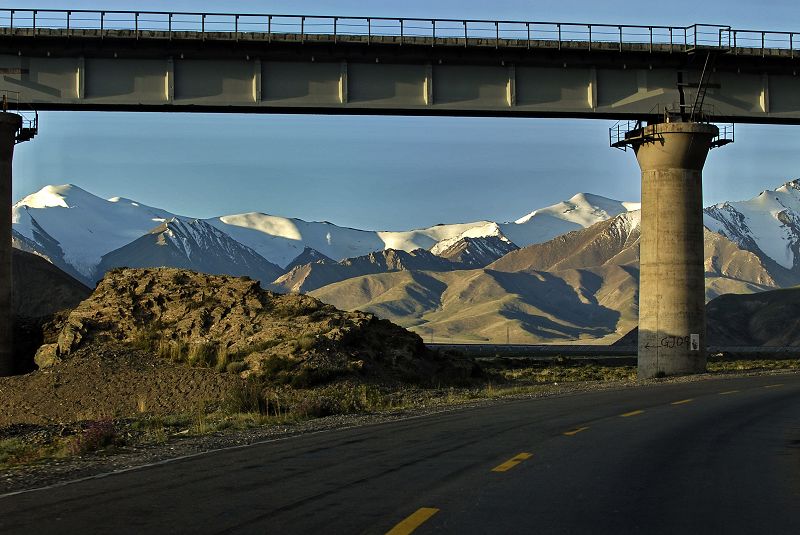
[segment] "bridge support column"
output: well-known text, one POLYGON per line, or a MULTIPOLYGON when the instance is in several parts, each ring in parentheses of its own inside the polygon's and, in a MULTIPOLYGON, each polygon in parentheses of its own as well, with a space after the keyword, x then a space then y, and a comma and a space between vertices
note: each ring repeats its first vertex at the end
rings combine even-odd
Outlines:
POLYGON ((703 372, 706 368, 704 258, 703 241, 702 169, 713 139, 719 132, 715 125, 687 122, 650 124, 629 134, 641 170, 642 184, 642 213, 640 251, 638 373, 639 379, 703 372))
POLYGON ((10 376, 14 371, 13 338, 12 281, 11 208, 12 200, 12 162, 16 136, 22 125, 22 116, 13 113, 0 112, 0 208, 0 255, 0 376, 10 376))

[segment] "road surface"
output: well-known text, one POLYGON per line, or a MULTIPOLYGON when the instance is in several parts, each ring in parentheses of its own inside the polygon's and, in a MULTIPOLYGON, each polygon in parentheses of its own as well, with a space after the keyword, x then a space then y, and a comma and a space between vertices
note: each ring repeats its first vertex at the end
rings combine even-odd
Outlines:
POLYGON ((356 533, 615 533, 741 533, 800 534, 800 375, 775 375, 643 387, 542 399, 514 401, 357 428, 306 435, 238 449, 221 451, 73 484, 0 498, 0 533, 317 533, 321 534, 356 533))

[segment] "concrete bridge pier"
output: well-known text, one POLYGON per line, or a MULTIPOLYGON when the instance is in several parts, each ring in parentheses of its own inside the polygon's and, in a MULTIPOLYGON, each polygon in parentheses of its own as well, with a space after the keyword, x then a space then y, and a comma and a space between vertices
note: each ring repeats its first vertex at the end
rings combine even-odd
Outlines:
POLYGON ((665 122, 646 126, 625 136, 633 147, 641 169, 642 187, 642 214, 640 252, 638 374, 640 379, 703 372, 706 368, 704 260, 703 239, 702 169, 713 140, 720 133, 715 125, 690 122, 665 122))
POLYGON ((12 160, 17 134, 22 129, 22 117, 16 113, 0 112, 0 206, 4 207, 0 216, 0 236, 3 240, 0 244, 0 376, 10 376, 14 371, 13 338, 12 270, 11 219, 12 191, 12 160))

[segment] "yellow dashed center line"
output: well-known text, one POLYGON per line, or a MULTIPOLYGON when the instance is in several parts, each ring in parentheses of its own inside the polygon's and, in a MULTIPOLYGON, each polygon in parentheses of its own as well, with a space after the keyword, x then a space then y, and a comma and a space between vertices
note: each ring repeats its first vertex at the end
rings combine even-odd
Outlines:
POLYGON ((645 412, 644 410, 637 410, 633 411, 621 414, 620 417, 626 417, 624 418, 635 416, 641 414, 645 412))
POLYGON ((564 432, 563 435, 568 436, 573 436, 581 432, 590 429, 588 428, 590 427, 586 426, 585 427, 581 427, 570 431, 564 432))
POLYGON ((421 525, 429 519, 441 509, 422 507, 399 523, 386 533, 386 535, 407 535, 413 532, 421 525))
POLYGON ((727 395, 740 392, 738 391, 740 390, 732 390, 728 391, 720 392, 719 395, 727 395))
POLYGON ((507 471, 521 463, 521 462, 530 458, 534 455, 530 453, 523 452, 518 454, 507 461, 493 468, 491 471, 496 472, 503 472, 507 471))
POLYGON ((765 388, 775 388, 783 386, 783 384, 771 384, 773 385, 767 385, 763 387, 765 388))
POLYGON ((693 401, 693 399, 692 398, 688 398, 690 399, 686 399, 677 401, 671 403, 671 405, 679 405, 689 403, 693 401))

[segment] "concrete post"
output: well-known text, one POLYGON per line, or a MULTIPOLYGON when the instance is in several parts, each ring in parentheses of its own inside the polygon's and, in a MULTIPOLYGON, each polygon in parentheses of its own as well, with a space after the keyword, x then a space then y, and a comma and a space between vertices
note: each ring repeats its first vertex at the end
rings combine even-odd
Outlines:
POLYGON ((704 259, 703 240, 702 169, 713 139, 718 133, 717 127, 709 124, 676 122, 648 125, 632 135, 640 139, 632 143, 642 174, 642 212, 640 257, 638 375, 640 379, 703 372, 706 368, 704 259))
POLYGON ((12 294, 12 250, 11 241, 12 163, 16 134, 22 125, 22 119, 20 115, 6 112, 0 112, 0 203, 2 207, 0 214, 0 376, 8 376, 14 372, 14 364, 12 340, 13 327, 12 294))

